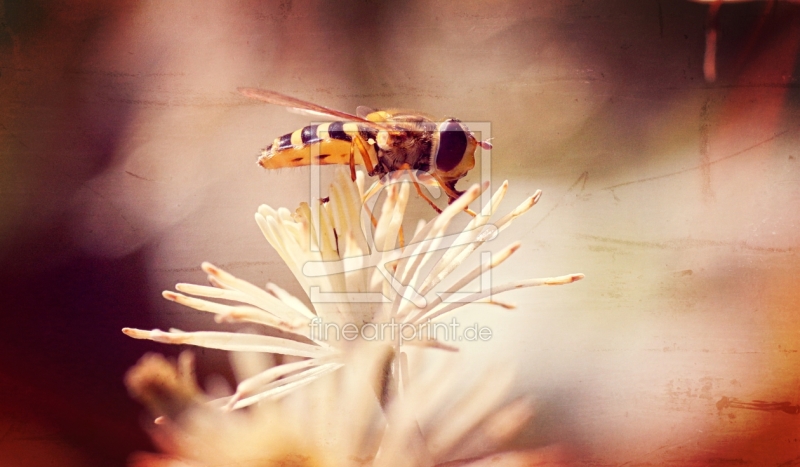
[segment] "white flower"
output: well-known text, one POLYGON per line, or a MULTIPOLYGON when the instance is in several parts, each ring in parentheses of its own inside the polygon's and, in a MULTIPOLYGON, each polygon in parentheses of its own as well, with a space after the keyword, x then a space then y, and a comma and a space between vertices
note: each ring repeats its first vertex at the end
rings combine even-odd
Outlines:
POLYGON ((162 421, 149 427, 153 438, 163 454, 136 454, 132 460, 135 467, 290 466, 340 467, 345 466, 402 467, 445 465, 531 465, 555 460, 544 451, 498 452, 529 420, 532 414, 530 402, 525 397, 504 405, 503 401, 512 379, 512 373, 500 369, 466 385, 452 380, 453 367, 445 363, 421 365, 414 381, 404 381, 402 394, 382 407, 376 394, 394 354, 387 345, 361 344, 356 352, 347 353, 345 368, 283 398, 268 400, 248 411, 221 412, 202 403, 205 397, 192 378, 191 360, 183 353, 177 367, 158 355, 147 355, 125 376, 131 395, 147 405, 162 421), (455 383, 459 386, 459 396, 452 396, 455 383))
MULTIPOLYGON (((409 194, 409 183, 390 184, 377 218, 365 206, 364 178, 361 173, 354 184, 344 170, 337 172, 328 203, 301 204, 294 214, 285 208, 275 209, 262 204, 255 217, 262 233, 286 263, 309 296, 313 310, 275 284, 267 284, 266 291, 207 263, 202 265, 213 287, 185 284, 176 285, 177 292, 164 292, 164 297, 192 308, 217 314, 217 321, 250 322, 283 331, 289 339, 255 334, 206 331, 194 332, 124 329, 128 336, 175 344, 186 344, 232 351, 268 352, 305 358, 300 361, 272 368, 240 382, 234 396, 216 402, 230 409, 243 407, 301 386, 342 366, 349 342, 338 339, 326 339, 312 332, 320 323, 335 325, 338 331, 349 325, 359 330, 370 324, 383 323, 419 326, 435 320, 470 302, 490 302, 493 295, 513 289, 541 285, 563 285, 582 279, 582 274, 519 281, 499 286, 490 286, 479 292, 459 295, 462 289, 500 264, 519 248, 519 243, 513 243, 493 256, 491 260, 467 272, 457 279, 449 277, 476 248, 494 237, 539 200, 540 190, 507 214, 489 224, 507 189, 507 181, 496 191, 480 214, 471 219, 464 228, 452 233, 452 221, 488 188, 488 184, 473 186, 429 222, 420 222, 410 241, 404 242, 402 225, 409 194), (219 303, 208 298, 227 301, 235 304, 219 303)), ((453 348, 433 338, 415 336, 408 344, 453 348)), ((396 333, 391 336, 396 349, 404 340, 396 333)))

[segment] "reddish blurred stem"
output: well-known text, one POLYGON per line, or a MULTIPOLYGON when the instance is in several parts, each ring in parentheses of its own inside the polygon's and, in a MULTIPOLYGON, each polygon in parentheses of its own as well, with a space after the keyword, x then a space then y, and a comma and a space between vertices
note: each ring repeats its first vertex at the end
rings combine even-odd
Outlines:
POLYGON ((724 0, 715 0, 709 7, 706 24, 706 44, 703 69, 705 78, 707 82, 714 82, 716 79, 716 65, 715 61, 718 30, 718 12, 724 0))

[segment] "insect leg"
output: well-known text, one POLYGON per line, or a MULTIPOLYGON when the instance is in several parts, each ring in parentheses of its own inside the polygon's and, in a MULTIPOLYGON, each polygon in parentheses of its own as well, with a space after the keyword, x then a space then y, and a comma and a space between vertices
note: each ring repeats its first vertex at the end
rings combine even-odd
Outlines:
POLYGON ((400 248, 405 248, 404 233, 402 225, 401 225, 398 231, 398 240, 400 248))
POLYGON ((356 180, 355 169, 355 149, 358 148, 360 154, 365 167, 369 175, 372 176, 375 169, 366 146, 366 144, 361 136, 353 136, 350 148, 350 154, 349 163, 352 182, 356 180))
POLYGON ((363 205, 363 209, 365 209, 369 215, 372 223, 373 227, 377 227, 378 222, 376 218, 372 212, 366 204, 363 205))
POLYGON ((436 206, 436 204, 425 195, 421 189, 418 182, 414 181, 412 182, 419 196, 423 198, 438 214, 441 214, 442 210, 436 206))
POLYGON ((365 203, 382 189, 385 185, 382 179, 379 179, 368 189, 364 195, 363 202, 365 203))
MULTIPOLYGON (((477 215, 476 213, 467 207, 467 208, 464 209, 465 212, 473 217, 476 217, 477 215)), ((450 198, 448 204, 452 204, 457 198, 450 198)))
POLYGON ((372 161, 371 157, 366 146, 366 143, 360 135, 354 138, 355 143, 357 144, 365 167, 367 169, 367 173, 371 176, 374 175, 375 168, 372 161))
POLYGON ((419 196, 423 198, 437 213, 437 214, 441 214, 441 209, 429 198, 424 194, 418 182, 416 181, 414 175, 413 177, 414 172, 409 164, 405 163, 399 167, 398 171, 408 171, 411 175, 411 180, 419 196))
POLYGON ((350 147, 349 164, 350 171, 351 177, 351 181, 355 182, 356 178, 355 165, 355 159, 354 150, 355 152, 356 143, 352 142, 350 147))
MULTIPOLYGON (((462 195, 455 191, 434 174, 433 175, 436 180, 438 184, 445 192, 449 198, 449 203, 451 203, 460 197, 462 195)), ((465 212, 475 218, 477 215, 475 212, 468 208, 465 208, 465 212)))
MULTIPOLYGON (((369 209, 366 203, 373 196, 379 192, 386 185, 381 178, 373 184, 367 191, 364 196, 363 202, 364 204, 364 209, 366 209, 370 216, 373 226, 373 227, 377 227, 377 220, 374 215, 369 209)), ((401 249, 405 246, 403 228, 404 227, 400 226, 398 234, 398 238, 401 249)))

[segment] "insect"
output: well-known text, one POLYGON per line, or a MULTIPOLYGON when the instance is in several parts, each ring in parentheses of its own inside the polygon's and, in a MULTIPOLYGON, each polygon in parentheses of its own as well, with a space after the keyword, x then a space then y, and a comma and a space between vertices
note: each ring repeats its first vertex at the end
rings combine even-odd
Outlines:
MULTIPOLYGON (((370 176, 382 177, 397 170, 414 170, 429 173, 435 184, 441 187, 451 202, 463 194, 454 185, 475 166, 475 152, 477 148, 491 149, 490 142, 477 140, 472 132, 458 120, 450 118, 438 122, 420 113, 405 111, 377 110, 359 106, 356 116, 275 92, 256 88, 239 88, 239 92, 248 97, 314 114, 341 119, 333 122, 307 126, 275 139, 273 143, 262 150, 257 163, 267 169, 306 166, 311 164, 314 156, 319 164, 350 164, 351 179, 355 180, 355 165, 363 165, 370 176)), ((416 191, 438 212, 442 211, 420 189, 415 182, 416 191)))

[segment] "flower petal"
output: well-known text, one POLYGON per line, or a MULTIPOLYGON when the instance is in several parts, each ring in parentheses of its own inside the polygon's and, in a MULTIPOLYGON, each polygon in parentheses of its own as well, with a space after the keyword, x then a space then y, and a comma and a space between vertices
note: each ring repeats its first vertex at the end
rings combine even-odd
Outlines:
POLYGON ((264 352, 312 358, 333 355, 336 351, 317 346, 282 338, 252 334, 209 331, 187 332, 178 331, 166 332, 157 329, 150 331, 128 328, 123 328, 123 332, 128 336, 139 339, 147 339, 159 342, 173 344, 184 344, 230 351, 241 351, 264 352))
POLYGON ((584 278, 584 274, 569 274, 569 275, 547 278, 533 279, 505 284, 501 286, 491 288, 490 290, 478 292, 470 295, 457 302, 451 303, 443 307, 431 311, 415 320, 414 323, 418 323, 429 320, 432 320, 448 312, 470 303, 474 302, 493 295, 515 289, 539 286, 566 285, 584 278))

